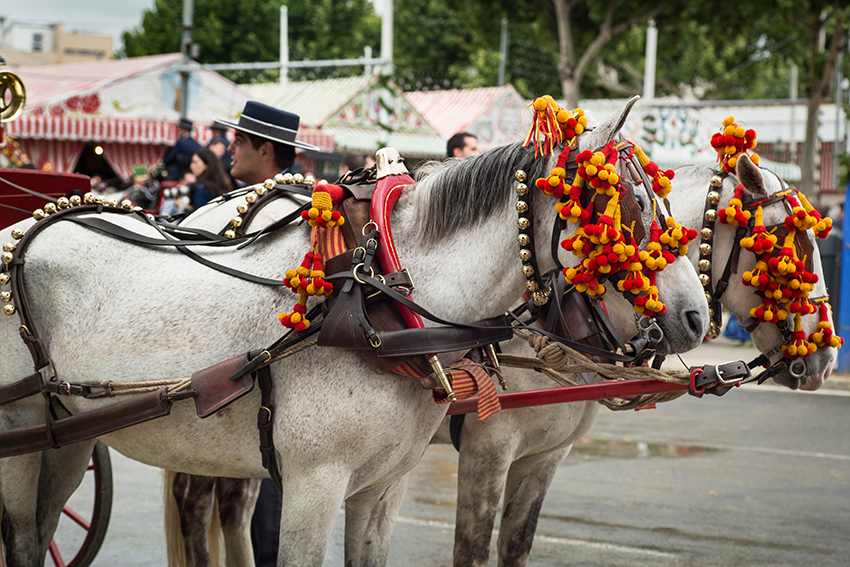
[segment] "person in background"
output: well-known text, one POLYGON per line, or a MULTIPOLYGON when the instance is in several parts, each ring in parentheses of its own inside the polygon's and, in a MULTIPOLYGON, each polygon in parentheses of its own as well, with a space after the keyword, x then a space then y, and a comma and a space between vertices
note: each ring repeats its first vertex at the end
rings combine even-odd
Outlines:
MULTIPOLYGON (((291 173, 296 157, 296 148, 318 151, 317 147, 295 139, 300 120, 299 116, 255 101, 248 101, 237 123, 220 120, 216 121, 217 125, 236 129, 235 136, 228 149, 232 154, 231 174, 237 180, 250 185, 261 183, 279 173, 291 173)), ((256 567, 275 567, 277 558, 282 498, 271 479, 263 479, 251 527, 251 534, 256 567)))
POLYGON ((447 147, 447 158, 463 158, 478 155, 478 142, 477 137, 467 132, 461 132, 454 135, 448 140, 447 147))
POLYGON ((193 126, 193 122, 185 118, 181 118, 178 124, 178 139, 173 146, 166 154, 162 162, 164 169, 164 179, 171 180, 179 180, 188 171, 192 156, 201 146, 192 136, 193 126))
POLYGON ((340 166, 339 174, 340 178, 350 171, 365 167, 366 160, 366 156, 362 154, 346 154, 340 166))
POLYGON ((148 171, 148 167, 144 165, 137 165, 133 167, 133 184, 127 189, 127 197, 137 205, 146 210, 152 210, 156 209, 159 199, 159 187, 158 182, 149 179, 148 171))
POLYGON ((214 198, 231 190, 231 185, 218 157, 210 148, 201 148, 194 154, 190 163, 190 171, 195 180, 189 183, 191 203, 193 209, 199 208, 214 198))

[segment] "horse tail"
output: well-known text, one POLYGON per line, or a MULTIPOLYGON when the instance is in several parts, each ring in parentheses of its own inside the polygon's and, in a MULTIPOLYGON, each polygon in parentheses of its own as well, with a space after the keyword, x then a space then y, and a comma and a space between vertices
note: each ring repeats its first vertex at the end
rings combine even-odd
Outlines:
POLYGON ((173 492, 173 485, 175 477, 177 473, 166 469, 163 476, 164 525, 166 540, 167 563, 168 567, 187 567, 183 537, 181 532, 180 521, 180 516, 176 501, 173 492))

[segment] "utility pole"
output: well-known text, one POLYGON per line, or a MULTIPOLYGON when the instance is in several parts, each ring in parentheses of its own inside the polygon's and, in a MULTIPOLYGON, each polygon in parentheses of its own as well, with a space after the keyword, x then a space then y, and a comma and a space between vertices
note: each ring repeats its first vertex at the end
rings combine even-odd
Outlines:
POLYGON ((501 29, 500 54, 498 76, 498 86, 502 87, 505 83, 506 65, 508 46, 508 19, 504 16, 501 20, 501 29))
POLYGON ((382 70, 382 74, 388 76, 392 74, 393 64, 393 0, 385 0, 383 4, 382 24, 381 31, 381 58, 384 62, 382 70))
POLYGON ((181 95, 180 106, 182 118, 187 118, 188 108, 188 103, 189 75, 190 77, 189 63, 191 59, 192 38, 193 6, 193 0, 184 0, 183 5, 182 39, 181 48, 183 56, 183 65, 184 69, 180 71, 181 75, 181 95))
POLYGON ((288 67, 289 61, 288 38, 288 8, 285 4, 280 7, 280 64, 281 62, 279 81, 280 84, 287 84, 288 80, 288 67))
POLYGON ((654 19, 650 19, 648 23, 645 57, 645 66, 643 92, 643 100, 644 104, 652 104, 654 100, 656 65, 657 37, 657 29, 654 19))

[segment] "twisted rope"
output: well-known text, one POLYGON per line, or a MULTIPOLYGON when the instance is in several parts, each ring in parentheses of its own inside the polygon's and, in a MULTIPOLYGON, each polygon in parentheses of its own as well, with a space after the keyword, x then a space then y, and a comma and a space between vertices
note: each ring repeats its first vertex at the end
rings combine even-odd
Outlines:
MULTIPOLYGON (((666 382, 685 385, 689 384, 689 373, 685 371, 663 371, 648 367, 626 367, 596 363, 581 353, 563 344, 551 341, 545 336, 519 330, 514 330, 515 335, 527 341, 529 345, 536 353, 536 357, 502 354, 498 355, 500 363, 507 366, 537 370, 546 375, 561 386, 577 385, 576 382, 560 374, 560 372, 575 373, 597 373, 607 379, 617 380, 628 379, 654 379, 666 382)), ((654 394, 645 394, 640 397, 640 407, 676 399, 686 392, 663 392, 654 394)), ((618 407, 598 401, 613 411, 632 409, 633 405, 627 405, 630 400, 615 398, 616 403, 624 407, 618 407)))

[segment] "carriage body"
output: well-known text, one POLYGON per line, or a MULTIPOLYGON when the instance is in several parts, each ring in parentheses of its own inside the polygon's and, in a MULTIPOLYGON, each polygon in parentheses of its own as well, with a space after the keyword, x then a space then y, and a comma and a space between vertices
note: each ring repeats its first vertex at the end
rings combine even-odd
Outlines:
POLYGON ((0 207, 0 226, 10 226, 31 216, 31 212, 44 205, 44 196, 55 198, 66 197, 76 190, 82 195, 90 190, 90 177, 81 174, 49 172, 36 170, 18 169, 0 169, 0 204, 15 208, 0 207), (39 196, 29 194, 19 188, 22 187, 39 193, 39 196))

